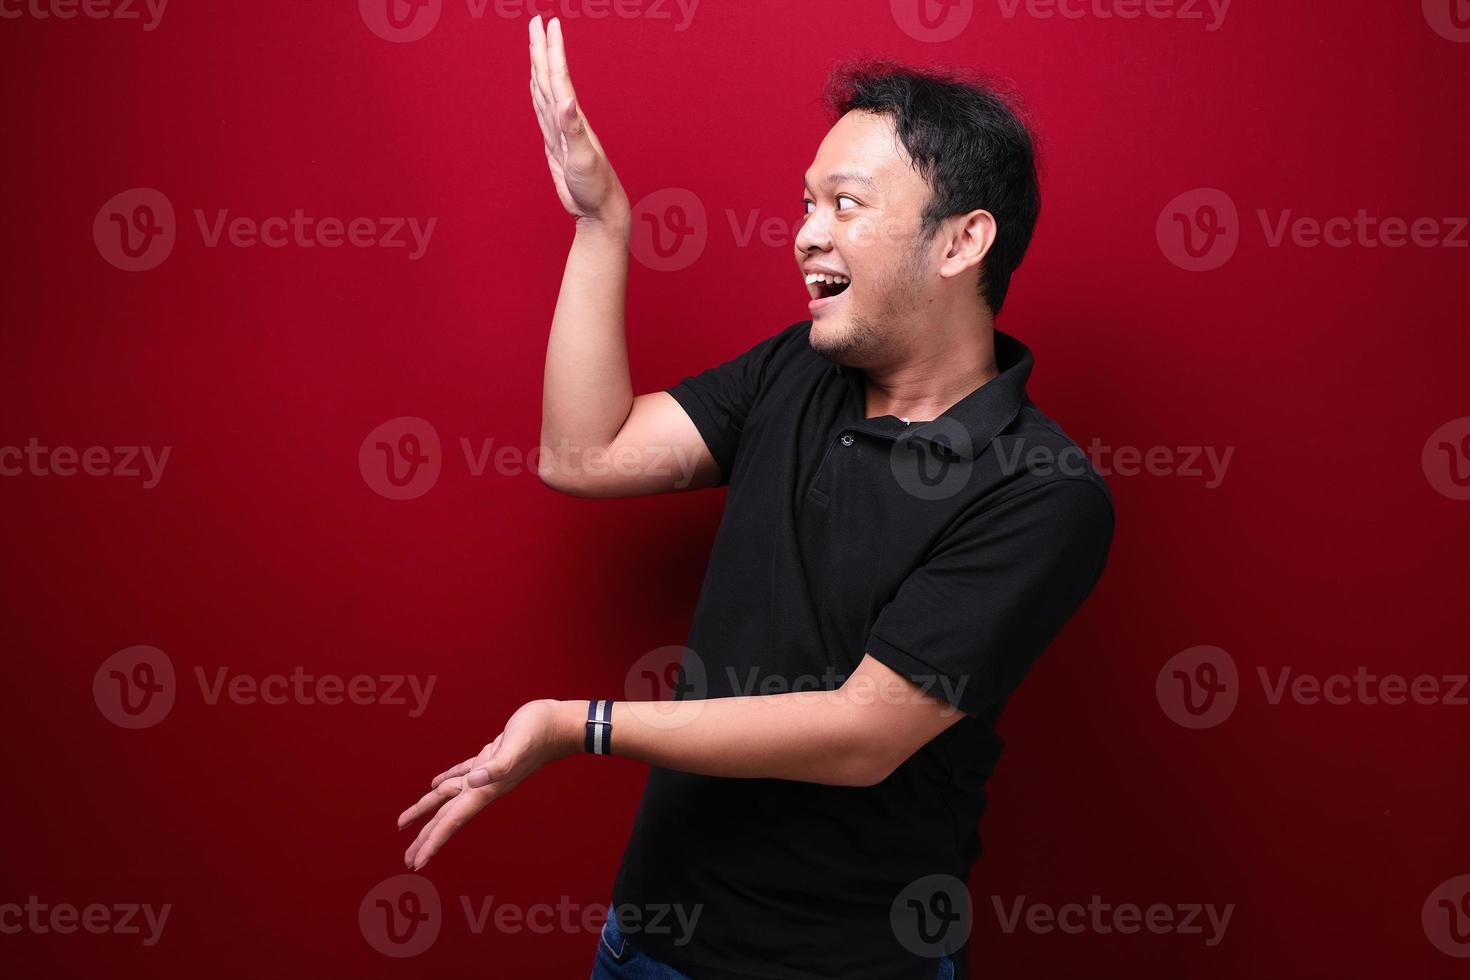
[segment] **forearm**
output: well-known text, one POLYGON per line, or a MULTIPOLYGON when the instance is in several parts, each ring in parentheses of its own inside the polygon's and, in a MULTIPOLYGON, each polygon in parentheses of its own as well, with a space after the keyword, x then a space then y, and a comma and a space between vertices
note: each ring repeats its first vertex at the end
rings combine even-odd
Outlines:
MULTIPOLYGON (((615 702, 612 715, 612 754, 667 768, 696 774, 734 778, 778 778, 834 785, 865 786, 882 780, 892 766, 863 701, 840 690, 672 702, 615 702)), ((557 702, 557 711, 563 744, 581 752, 589 702, 577 700, 557 702)))
MULTIPOLYGON (((883 781, 917 751, 965 716, 954 706, 932 696, 913 681, 867 654, 837 691, 800 691, 778 695, 660 702, 616 702, 612 709, 610 752, 680 772, 728 778, 773 778, 849 787, 873 786, 883 781)), ((398 818, 402 828, 437 807, 439 812, 405 854, 406 867, 417 871, 465 820, 549 762, 583 751, 589 702, 542 699, 525 703, 507 720, 502 731, 479 754, 435 776, 430 791, 398 818)))
POLYGON ((575 454, 608 446, 629 414, 633 399, 625 336, 625 312, 630 219, 621 207, 603 221, 580 220, 567 260, 548 341, 544 377, 542 430, 543 462, 575 465, 579 460, 562 458, 563 453, 575 454))

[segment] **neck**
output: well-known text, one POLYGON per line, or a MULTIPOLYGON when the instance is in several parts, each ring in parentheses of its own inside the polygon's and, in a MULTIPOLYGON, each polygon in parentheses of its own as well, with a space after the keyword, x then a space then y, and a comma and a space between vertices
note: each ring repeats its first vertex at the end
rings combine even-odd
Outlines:
POLYGON ((983 324, 969 323, 928 336, 923 350, 909 351, 885 364, 865 367, 867 418, 891 415, 914 422, 931 420, 1000 374, 995 358, 993 320, 987 316, 983 324))

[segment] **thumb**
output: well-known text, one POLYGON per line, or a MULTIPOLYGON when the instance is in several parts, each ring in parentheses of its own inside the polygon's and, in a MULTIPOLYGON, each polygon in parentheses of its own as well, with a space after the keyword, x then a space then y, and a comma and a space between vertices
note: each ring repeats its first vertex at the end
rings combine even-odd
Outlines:
POLYGON ((497 751, 481 766, 470 772, 465 778, 465 785, 470 788, 480 788, 503 778, 508 774, 511 767, 511 754, 502 750, 497 751))
POLYGON ((567 143, 569 157, 574 165, 588 166, 591 162, 594 151, 588 136, 587 126, 580 113, 576 98, 572 96, 560 103, 558 109, 560 127, 567 143))
POLYGON ((466 778, 466 785, 472 788, 478 788, 487 785, 492 781, 489 772, 484 768, 473 770, 466 778))
POLYGON ((558 111, 560 116, 562 129, 568 136, 579 135, 583 127, 575 96, 564 99, 558 105, 558 111))

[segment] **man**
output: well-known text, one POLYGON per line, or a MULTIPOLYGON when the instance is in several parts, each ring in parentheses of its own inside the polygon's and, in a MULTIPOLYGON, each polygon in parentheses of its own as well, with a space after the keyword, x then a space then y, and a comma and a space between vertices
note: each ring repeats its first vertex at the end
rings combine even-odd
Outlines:
POLYGON ((472 816, 545 763, 581 750, 638 758, 653 765, 614 891, 593 978, 922 980, 967 975, 965 881, 980 849, 976 825, 984 806, 983 786, 1002 749, 995 721, 1027 669, 1096 584, 1114 529, 1109 491, 1075 444, 1025 396, 1031 352, 993 326, 1040 209, 1030 136, 1005 103, 981 85, 886 64, 839 71, 827 91, 836 120, 805 177, 805 219, 794 245, 812 317, 669 389, 633 396, 623 333, 630 203, 573 94, 559 22, 531 21, 532 94, 555 188, 577 225, 547 346, 542 480, 569 495, 608 497, 728 485, 729 491, 682 667, 685 690, 671 703, 542 700, 523 705, 484 751, 436 777, 430 793, 399 817, 400 827, 436 810, 404 857, 417 870, 472 816), (615 466, 576 465, 591 455, 615 466))

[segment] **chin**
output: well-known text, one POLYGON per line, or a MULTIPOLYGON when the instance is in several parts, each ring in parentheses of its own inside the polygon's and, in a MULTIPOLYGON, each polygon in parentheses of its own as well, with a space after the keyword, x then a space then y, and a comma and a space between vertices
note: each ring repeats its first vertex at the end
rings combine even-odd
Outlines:
POLYGON ((819 314, 811 317, 812 324, 809 335, 810 343, 813 348, 820 352, 841 345, 837 343, 845 333, 840 319, 830 315, 819 314))
POLYGON ((810 346, 817 353, 838 364, 851 365, 854 352, 850 328, 842 317, 830 313, 813 317, 809 337, 810 346))
POLYGON ((856 368, 864 368, 880 361, 891 351, 892 343, 890 336, 883 329, 868 318, 844 309, 823 312, 813 317, 808 341, 813 350, 834 363, 856 368))

